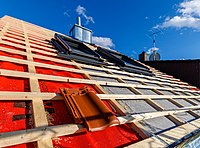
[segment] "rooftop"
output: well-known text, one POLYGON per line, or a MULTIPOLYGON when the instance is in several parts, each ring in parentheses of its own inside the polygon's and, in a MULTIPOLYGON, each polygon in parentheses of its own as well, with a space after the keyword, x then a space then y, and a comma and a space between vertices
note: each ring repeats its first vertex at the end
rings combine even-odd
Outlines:
POLYGON ((95 45, 81 42, 68 36, 7 16, 0 19, 0 79, 1 83, 0 88, 0 147, 12 146, 21 147, 58 147, 156 147, 168 147, 177 145, 198 132, 200 125, 200 93, 199 89, 169 75, 163 73, 155 69, 118 52, 95 45), (95 126, 100 123, 100 126, 95 126))

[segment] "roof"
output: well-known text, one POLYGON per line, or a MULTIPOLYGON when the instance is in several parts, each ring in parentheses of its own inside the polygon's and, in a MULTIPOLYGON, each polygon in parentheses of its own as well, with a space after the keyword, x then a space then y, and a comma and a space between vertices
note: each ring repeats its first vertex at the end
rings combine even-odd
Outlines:
POLYGON ((182 59, 178 60, 166 60, 152 61, 144 61, 147 62, 177 62, 181 63, 181 62, 185 63, 190 62, 200 62, 200 59, 182 59))
POLYGON ((200 86, 200 60, 198 59, 194 59, 196 60, 170 60, 152 61, 144 61, 144 63, 159 70, 175 77, 181 79, 181 80, 189 83, 190 84, 199 88, 200 86))
POLYGON ((0 79, 1 83, 0 88, 0 147, 10 146, 14 145, 17 147, 48 147, 125 147, 164 147, 177 145, 185 139, 198 131, 200 124, 200 93, 199 89, 148 66, 120 53, 105 49, 96 45, 83 43, 61 34, 55 35, 56 32, 7 16, 0 19, 0 79), (94 132, 86 121, 99 118, 104 123, 112 127, 96 128, 94 132), (76 103, 83 102, 82 95, 90 103, 91 107, 84 107, 76 103), (110 116, 104 116, 108 110, 112 117, 119 121, 112 124, 112 120, 108 121, 110 116), (95 115, 88 118, 88 112, 91 114, 90 109, 98 110, 95 115), (75 119, 80 119, 74 117, 81 117, 81 122, 77 123, 75 119), (68 95, 64 90, 75 91, 68 95), (87 87, 88 91, 81 91, 83 87, 87 87))

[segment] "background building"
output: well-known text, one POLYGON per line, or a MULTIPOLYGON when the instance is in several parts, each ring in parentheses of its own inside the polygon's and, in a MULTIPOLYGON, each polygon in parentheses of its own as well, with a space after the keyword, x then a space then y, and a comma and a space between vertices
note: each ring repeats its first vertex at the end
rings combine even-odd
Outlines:
POLYGON ((152 67, 165 73, 173 76, 182 80, 183 81, 190 83, 190 84, 195 86, 199 88, 200 86, 200 60, 163 60, 159 61, 145 61, 144 63, 152 67))

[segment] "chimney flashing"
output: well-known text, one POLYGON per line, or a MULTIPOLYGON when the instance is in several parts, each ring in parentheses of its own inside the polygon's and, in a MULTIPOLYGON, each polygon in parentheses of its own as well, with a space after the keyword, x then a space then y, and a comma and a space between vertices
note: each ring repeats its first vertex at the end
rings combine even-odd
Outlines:
POLYGON ((80 17, 77 17, 77 24, 74 24, 74 25, 69 32, 69 33, 71 36, 72 37, 79 40, 87 43, 91 43, 92 41, 92 30, 89 29, 85 27, 81 26, 81 21, 80 17))

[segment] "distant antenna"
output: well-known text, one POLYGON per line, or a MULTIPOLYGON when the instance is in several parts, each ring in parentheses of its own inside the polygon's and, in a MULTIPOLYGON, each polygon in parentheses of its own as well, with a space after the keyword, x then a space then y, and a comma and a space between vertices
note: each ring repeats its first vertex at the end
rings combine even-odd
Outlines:
POLYGON ((156 47, 156 38, 157 34, 162 33, 164 33, 159 29, 155 29, 157 30, 150 30, 152 33, 150 35, 146 35, 151 39, 152 39, 153 45, 153 47, 149 49, 151 52, 154 52, 150 55, 149 60, 151 61, 160 60, 160 54, 155 52, 159 49, 156 47))
POLYGON ((153 43, 153 47, 156 48, 156 38, 157 34, 162 33, 164 33, 159 29, 153 30, 153 29, 149 31, 153 32, 149 35, 147 36, 150 37, 152 39, 153 43))

